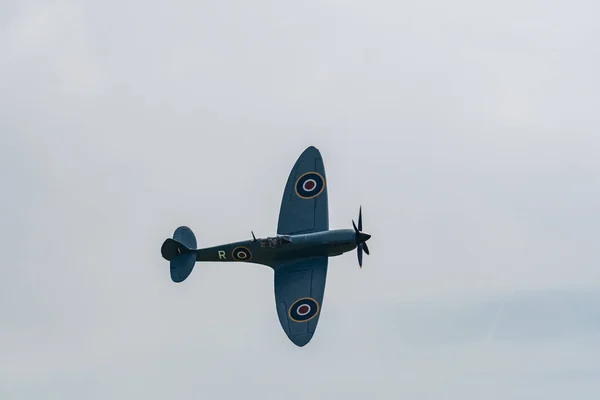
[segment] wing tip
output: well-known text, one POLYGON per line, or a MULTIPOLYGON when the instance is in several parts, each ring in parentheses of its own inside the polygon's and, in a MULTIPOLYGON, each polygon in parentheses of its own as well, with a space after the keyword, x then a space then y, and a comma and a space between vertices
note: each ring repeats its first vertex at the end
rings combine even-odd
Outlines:
POLYGON ((301 156, 301 157, 305 156, 309 156, 311 155, 316 157, 320 157, 321 155, 321 154, 318 148, 312 145, 310 145, 304 150, 301 156))
POLYGON ((311 340, 313 336, 313 333, 308 333, 304 334, 291 336, 288 336, 292 343, 299 347, 303 347, 307 345, 311 340))

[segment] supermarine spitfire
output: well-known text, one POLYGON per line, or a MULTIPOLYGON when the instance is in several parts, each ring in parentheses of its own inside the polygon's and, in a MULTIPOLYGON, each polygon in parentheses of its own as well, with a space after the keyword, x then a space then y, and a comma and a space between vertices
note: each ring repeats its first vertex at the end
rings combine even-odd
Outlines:
POLYGON ((371 236, 362 231, 362 212, 359 208, 358 226, 352 221, 353 229, 329 230, 329 219, 326 177, 322 156, 315 147, 310 146, 299 156, 289 175, 281 204, 276 236, 257 239, 252 232, 252 239, 206 248, 198 249, 195 234, 186 226, 178 227, 171 238, 165 240, 161 249, 162 256, 170 262, 170 274, 174 282, 183 282, 191 273, 196 262, 241 262, 261 264, 274 269, 274 287, 276 307, 281 326, 291 341, 298 346, 305 346, 312 338, 316 329, 322 305, 327 274, 328 258, 357 249, 359 265, 362 269, 363 251, 369 255, 367 243, 371 236))

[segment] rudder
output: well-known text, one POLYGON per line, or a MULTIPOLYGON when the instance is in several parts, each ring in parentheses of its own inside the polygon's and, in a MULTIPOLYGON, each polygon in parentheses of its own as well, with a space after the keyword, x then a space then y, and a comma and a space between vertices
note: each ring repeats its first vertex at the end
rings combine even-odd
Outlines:
POLYGON ((189 227, 185 226, 180 226, 174 231, 173 238, 166 239, 161 248, 161 253, 163 257, 170 262, 170 270, 171 278, 175 283, 183 282, 191 273, 194 267, 196 260, 196 255, 197 243, 195 235, 189 227))

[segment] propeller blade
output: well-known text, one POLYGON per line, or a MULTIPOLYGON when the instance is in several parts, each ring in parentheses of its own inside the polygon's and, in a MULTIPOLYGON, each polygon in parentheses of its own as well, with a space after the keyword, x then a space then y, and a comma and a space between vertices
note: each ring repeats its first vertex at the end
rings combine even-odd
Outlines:
POLYGON ((366 242, 363 242, 362 244, 364 251, 368 256, 369 254, 369 250, 366 242))
POLYGON ((362 206, 360 206, 359 211, 358 227, 358 231, 362 231, 362 206))
POLYGON ((358 257, 359 267, 362 268, 362 262, 363 256, 362 251, 363 249, 362 244, 359 244, 357 248, 357 253, 358 257))
POLYGON ((353 227, 356 233, 360 232, 359 231, 359 230, 356 225, 353 219, 352 221, 353 227))

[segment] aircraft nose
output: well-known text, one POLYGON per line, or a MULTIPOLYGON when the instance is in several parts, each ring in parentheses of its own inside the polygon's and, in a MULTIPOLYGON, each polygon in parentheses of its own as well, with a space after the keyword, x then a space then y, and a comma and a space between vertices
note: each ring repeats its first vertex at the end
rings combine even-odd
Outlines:
POLYGON ((368 241, 371 237, 371 235, 366 233, 362 233, 361 231, 360 236, 360 242, 364 242, 368 241))

